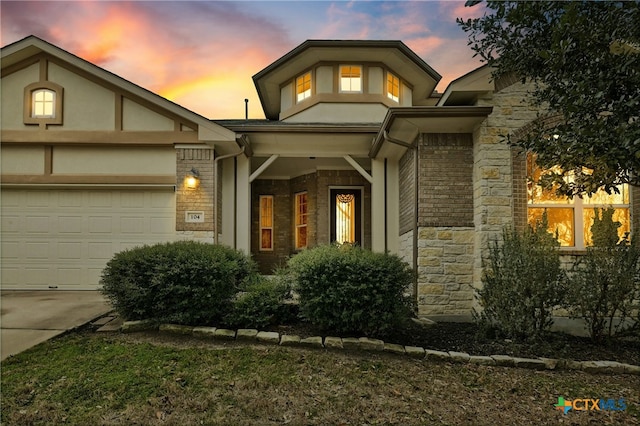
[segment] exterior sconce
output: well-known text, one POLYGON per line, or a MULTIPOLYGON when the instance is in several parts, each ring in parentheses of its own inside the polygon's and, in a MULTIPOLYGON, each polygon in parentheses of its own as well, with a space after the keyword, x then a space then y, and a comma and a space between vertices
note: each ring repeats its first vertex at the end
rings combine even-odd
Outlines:
POLYGON ((200 180, 199 173, 195 168, 191 168, 191 170, 186 174, 185 179, 185 184, 188 189, 196 189, 199 185, 200 180))

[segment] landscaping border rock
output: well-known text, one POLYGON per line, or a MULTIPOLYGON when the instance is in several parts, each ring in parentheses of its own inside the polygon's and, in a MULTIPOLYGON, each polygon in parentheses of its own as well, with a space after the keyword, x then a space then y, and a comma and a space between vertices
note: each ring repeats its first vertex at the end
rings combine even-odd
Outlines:
POLYGON ((212 337, 217 340, 235 341, 239 342, 254 341, 285 346, 298 346, 319 349, 333 349, 356 350, 370 352, 384 352, 396 355, 405 355, 412 358, 441 362, 469 363, 479 365, 507 367, 514 367, 537 370, 579 370, 592 374, 621 374, 640 375, 640 366, 611 361, 579 361, 562 359, 538 358, 523 358, 504 355, 479 356, 453 351, 446 352, 411 346, 404 346, 366 337, 357 338, 353 337, 342 338, 331 336, 324 337, 314 336, 305 338, 295 335, 281 335, 276 332, 261 331, 254 329, 244 329, 232 330, 213 327, 195 327, 173 324, 163 324, 159 326, 151 322, 143 320, 139 321, 123 321, 119 331, 127 333, 158 330, 162 332, 200 337, 212 337))

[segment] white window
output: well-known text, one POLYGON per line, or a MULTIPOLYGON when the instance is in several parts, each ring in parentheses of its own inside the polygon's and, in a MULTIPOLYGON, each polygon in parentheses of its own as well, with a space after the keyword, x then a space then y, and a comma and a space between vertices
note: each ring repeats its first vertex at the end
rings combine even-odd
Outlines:
POLYGON ((31 116, 34 118, 55 118, 56 106, 56 92, 49 89, 39 89, 32 92, 32 100, 31 116))
POLYGON ((625 184, 617 186, 619 193, 608 194, 602 189, 591 196, 582 198, 576 197, 572 199, 556 195, 554 189, 548 190, 534 183, 538 181, 544 171, 535 164, 535 157, 532 153, 527 156, 528 198, 528 223, 532 225, 541 220, 546 211, 549 232, 557 236, 558 240, 563 247, 572 247, 576 249, 582 249, 592 244, 591 228, 595 214, 595 209, 614 208, 613 220, 622 223, 617 232, 621 238, 630 231, 629 186, 625 184))
POLYGON ((296 101, 300 102, 310 97, 311 95, 311 72, 308 72, 296 78, 296 101))
POLYGON ((273 196, 269 195, 260 196, 260 217, 259 221, 260 227, 260 251, 269 251, 274 249, 273 241, 273 219, 274 215, 273 208, 273 196))
POLYGON ((362 67, 358 65, 340 65, 340 92, 347 92, 358 93, 362 92, 362 67))
POLYGON ((387 71, 387 97, 395 102, 399 102, 400 82, 398 77, 387 71))
POLYGON ((303 192, 295 195, 295 249, 301 249, 306 248, 308 244, 307 239, 308 211, 308 201, 307 192, 303 192))

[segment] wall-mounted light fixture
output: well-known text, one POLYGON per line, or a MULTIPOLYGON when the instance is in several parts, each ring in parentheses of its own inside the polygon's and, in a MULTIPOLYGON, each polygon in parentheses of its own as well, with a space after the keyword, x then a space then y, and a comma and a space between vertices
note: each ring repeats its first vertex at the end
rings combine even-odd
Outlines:
POLYGON ((195 189, 199 186, 200 176, 199 178, 199 173, 195 168, 191 168, 191 170, 187 172, 186 176, 185 177, 185 184, 188 189, 195 189))

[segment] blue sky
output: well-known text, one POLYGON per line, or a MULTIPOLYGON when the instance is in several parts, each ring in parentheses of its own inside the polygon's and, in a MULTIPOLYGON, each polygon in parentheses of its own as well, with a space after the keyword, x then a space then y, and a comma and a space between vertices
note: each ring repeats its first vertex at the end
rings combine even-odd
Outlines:
POLYGON ((25 1, 15 2, 3 0, 0 4, 0 41, 3 46, 33 34, 209 118, 242 118, 244 114, 244 98, 250 99, 250 118, 264 118, 251 76, 307 39, 360 39, 401 40, 444 77, 437 89, 442 92, 450 81, 481 65, 467 45, 467 36, 455 22, 456 17, 470 18, 482 14, 482 7, 464 8, 464 1, 139 1, 25 1))

